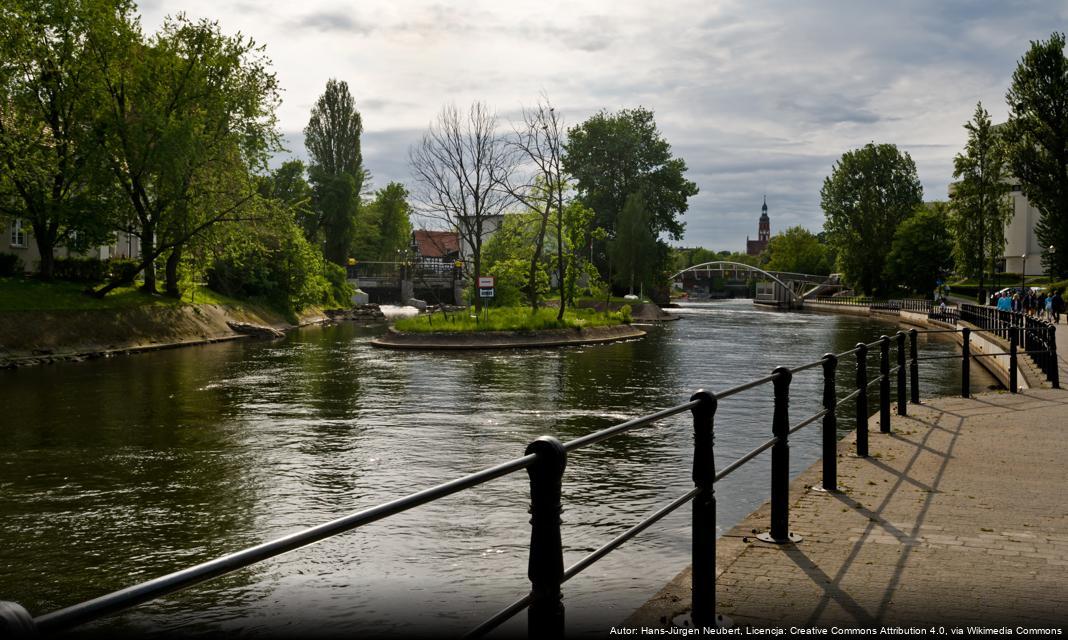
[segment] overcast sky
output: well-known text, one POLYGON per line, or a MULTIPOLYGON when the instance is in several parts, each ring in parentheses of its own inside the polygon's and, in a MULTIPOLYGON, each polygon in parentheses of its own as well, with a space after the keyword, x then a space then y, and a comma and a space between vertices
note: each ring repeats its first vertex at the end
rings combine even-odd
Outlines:
POLYGON ((893 143, 914 158, 927 200, 945 198, 954 156, 965 142, 964 125, 980 99, 997 123, 1007 117, 1004 96, 1016 64, 1031 42, 1068 25, 1068 2, 907 0, 892 2, 792 2, 702 1, 642 2, 467 0, 447 4, 408 0, 304 1, 146 0, 140 4, 145 32, 155 31, 169 12, 217 19, 226 33, 243 32, 265 46, 283 89, 279 120, 292 154, 306 158, 301 131, 329 77, 347 81, 364 119, 363 154, 376 187, 395 180, 411 185, 407 151, 447 101, 463 106, 480 99, 494 107, 505 123, 545 92, 572 126, 599 110, 643 106, 653 110, 662 133, 689 166, 688 177, 701 188, 685 215, 685 245, 744 251, 746 235, 755 237, 762 198, 766 192, 773 234, 796 224, 817 232, 823 226, 818 193, 836 158, 870 141, 893 143))

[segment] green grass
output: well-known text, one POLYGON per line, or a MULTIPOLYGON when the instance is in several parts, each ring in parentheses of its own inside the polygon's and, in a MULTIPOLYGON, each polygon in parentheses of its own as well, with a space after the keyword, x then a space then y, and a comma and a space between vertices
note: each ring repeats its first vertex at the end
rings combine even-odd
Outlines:
POLYGON ((44 282, 34 279, 5 277, 0 279, 0 311, 69 311, 111 309, 127 309, 145 306, 173 306, 185 303, 208 304, 242 304, 236 300, 217 293, 205 287, 187 288, 180 300, 161 295, 147 295, 140 292, 134 287, 120 287, 103 298, 96 298, 85 293, 87 288, 86 284, 67 282, 44 282))
POLYGON ((490 308, 487 319, 484 314, 476 319, 470 311, 449 313, 447 318, 440 312, 429 315, 425 314, 396 321, 395 328, 399 331, 418 333, 441 332, 512 331, 532 331, 565 328, 584 328, 619 325, 631 322, 629 307, 618 312, 603 313, 588 309, 566 310, 563 320, 556 320, 557 310, 549 308, 540 309, 534 314, 526 307, 490 308))

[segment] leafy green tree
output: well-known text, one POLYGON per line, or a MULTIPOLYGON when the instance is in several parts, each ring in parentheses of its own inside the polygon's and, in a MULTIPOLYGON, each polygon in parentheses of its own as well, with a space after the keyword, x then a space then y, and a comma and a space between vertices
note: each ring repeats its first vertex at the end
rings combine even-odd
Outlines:
POLYGON ((951 197, 952 214, 949 221, 954 241, 953 253, 959 273, 969 276, 978 276, 980 297, 984 296, 984 277, 987 267, 993 274, 995 261, 1003 254, 1005 243, 1004 227, 1013 214, 1007 195, 1010 187, 1006 180, 1006 159, 1002 139, 991 124, 990 118, 980 102, 977 106, 973 119, 964 125, 969 134, 964 152, 954 158, 954 178, 958 180, 953 186, 951 197))
POLYGON ((309 170, 317 215, 305 228, 310 240, 323 240, 326 258, 337 265, 345 265, 357 228, 357 218, 365 174, 362 164, 360 137, 362 133, 362 119, 346 82, 329 79, 324 92, 313 106, 309 123, 304 130, 305 144, 312 161, 309 170))
POLYGON ((926 296, 933 292, 939 279, 948 274, 953 265, 953 245, 948 233, 945 207, 921 208, 899 225, 895 233, 886 262, 886 277, 890 282, 926 296))
POLYGON ((483 266, 485 273, 496 278, 495 304, 502 306, 515 306, 532 297, 541 299, 548 292, 550 281, 548 269, 548 261, 542 258, 534 262, 535 268, 533 280, 528 273, 536 250, 536 238, 542 223, 541 211, 529 210, 525 213, 505 215, 498 231, 487 240, 482 253, 483 266), (533 295, 530 290, 533 285, 534 289, 533 295))
POLYGON ((830 268, 827 262, 826 248, 815 235, 803 227, 794 226, 772 237, 767 248, 768 260, 764 267, 766 270, 821 275, 830 274, 830 268))
MULTIPOLYGON (((181 15, 166 20, 160 32, 146 42, 135 19, 128 17, 121 27, 90 37, 91 59, 105 89, 99 131, 111 172, 127 202, 127 210, 141 241, 141 267, 145 292, 156 292, 156 261, 166 255, 167 294, 180 296, 178 266, 185 245, 218 223, 242 218, 258 192, 249 171, 254 167, 265 168, 268 154, 280 148, 274 112, 278 102, 277 83, 259 46, 243 36, 224 36, 216 22, 192 21, 181 15)), ((95 293, 101 296, 124 282, 117 278, 95 293)))
POLYGON ((409 193, 402 183, 392 182, 376 192, 374 201, 370 205, 371 214, 377 224, 378 260, 393 260, 399 251, 404 251, 410 245, 412 232, 410 217, 411 209, 408 199, 409 193))
POLYGON ((303 162, 299 160, 290 160, 283 163, 280 167, 260 181, 258 189, 260 196, 276 200, 289 207, 296 221, 302 228, 306 227, 314 216, 311 206, 313 196, 311 188, 305 177, 306 170, 303 162))
POLYGON ((1028 200, 1041 213, 1036 232, 1043 247, 1055 246, 1054 253, 1046 252, 1044 258, 1058 276, 1068 273, 1068 59, 1065 55, 1065 34, 1054 32, 1048 41, 1035 41, 1019 62, 1006 97, 1010 113, 1005 134, 1009 147, 1009 161, 1012 172, 1019 181, 1028 200))
POLYGON ((585 280, 585 289, 591 293, 599 288, 597 272, 592 263, 586 258, 585 245, 595 213, 580 202, 573 201, 564 208, 562 219, 563 242, 558 244, 563 248, 558 253, 558 260, 564 260, 564 280, 562 290, 563 304, 574 306, 579 282, 585 280))
POLYGON ((644 285, 651 274, 657 248, 657 241, 650 228, 651 212, 645 206, 643 196, 638 192, 629 196, 618 221, 615 238, 608 244, 612 263, 615 268, 617 284, 628 287, 629 293, 633 295, 636 281, 644 285))
POLYGON ((40 254, 39 275, 46 280, 52 278, 55 247, 62 245, 77 251, 105 242, 111 237, 113 200, 105 172, 99 171, 101 156, 94 126, 102 89, 90 62, 87 44, 93 33, 121 28, 121 21, 130 19, 133 3, 107 0, 12 0, 0 7, 0 198, 0 212, 27 221, 40 254))
POLYGON ((895 145, 870 143, 862 148, 846 152, 834 166, 831 175, 825 179, 821 192, 821 204, 826 217, 824 226, 831 244, 837 252, 839 265, 848 282, 868 294, 886 291, 884 268, 887 254, 897 228, 922 202, 922 187, 916 173, 916 167, 908 153, 901 153, 895 145))
MULTIPOLYGON (((640 191, 648 214, 649 232, 655 237, 665 234, 676 240, 681 238, 685 226, 678 218, 688 210, 688 199, 699 193, 696 184, 683 177, 687 169, 684 159, 672 157, 670 145, 661 135, 655 123, 652 111, 640 107, 633 109, 624 109, 613 115, 603 110, 569 131, 563 161, 563 168, 574 177, 579 199, 596 213, 592 226, 605 229, 611 238, 616 235, 627 199, 640 191)), ((660 252, 667 258, 667 250, 660 252)), ((604 270, 606 264, 598 264, 604 270)))

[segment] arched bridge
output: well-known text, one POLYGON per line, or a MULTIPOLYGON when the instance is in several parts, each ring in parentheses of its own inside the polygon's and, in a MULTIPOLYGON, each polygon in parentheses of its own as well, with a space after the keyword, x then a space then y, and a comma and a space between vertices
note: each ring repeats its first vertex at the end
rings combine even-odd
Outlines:
POLYGON ((836 273, 829 276, 765 270, 748 264, 729 261, 711 261, 689 267, 671 275, 672 282, 687 273, 707 273, 710 277, 713 272, 724 274, 747 271, 765 279, 762 283, 758 280, 756 298, 757 302, 795 308, 802 306, 804 298, 824 293, 829 289, 833 290, 840 287, 836 273))

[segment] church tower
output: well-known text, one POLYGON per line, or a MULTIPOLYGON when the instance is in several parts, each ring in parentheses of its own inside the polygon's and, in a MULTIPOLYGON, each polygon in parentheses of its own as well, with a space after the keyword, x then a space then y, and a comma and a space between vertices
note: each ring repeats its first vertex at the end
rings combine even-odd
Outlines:
POLYGON ((770 239, 770 220, 768 216, 768 210, 765 194, 762 209, 762 213, 759 220, 758 229, 758 240, 767 243, 770 239))
POLYGON ((768 210, 765 194, 763 204, 761 209, 762 213, 759 219, 758 226, 758 240, 750 240, 747 238, 747 255, 759 255, 766 249, 770 239, 770 220, 768 214, 768 210))

